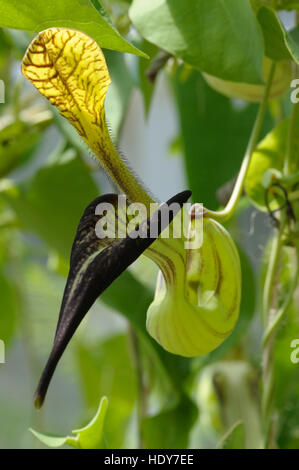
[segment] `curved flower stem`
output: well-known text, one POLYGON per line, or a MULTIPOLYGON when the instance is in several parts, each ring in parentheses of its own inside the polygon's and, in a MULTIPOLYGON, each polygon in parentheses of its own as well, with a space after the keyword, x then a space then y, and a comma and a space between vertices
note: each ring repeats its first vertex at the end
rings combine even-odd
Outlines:
POLYGON ((262 101, 259 108, 258 112, 247 147, 237 179, 231 196, 229 201, 224 209, 219 211, 214 211, 206 210, 206 215, 211 217, 219 221, 225 221, 231 217, 236 207, 242 193, 245 180, 250 163, 252 154, 256 146, 259 137, 267 106, 269 94, 275 71, 275 62, 272 62, 268 79, 266 84, 262 101))
POLYGON ((126 195, 131 202, 143 203, 148 209, 154 201, 149 195, 142 185, 137 179, 124 162, 113 144, 107 129, 106 130, 105 141, 106 145, 102 148, 98 147, 91 149, 95 152, 101 163, 113 180, 126 195))

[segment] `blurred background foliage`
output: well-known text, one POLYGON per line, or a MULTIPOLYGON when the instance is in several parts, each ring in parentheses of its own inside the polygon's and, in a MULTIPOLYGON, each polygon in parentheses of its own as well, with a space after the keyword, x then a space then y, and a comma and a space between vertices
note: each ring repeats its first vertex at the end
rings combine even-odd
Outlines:
MULTIPOLYGON (((212 75, 216 69, 199 50, 188 47, 188 34, 183 48, 173 37, 161 38, 153 26, 167 2, 154 1, 158 9, 143 16, 140 11, 141 0, 132 2, 124 0, 82 0, 63 2, 65 17, 47 11, 49 22, 27 14, 37 2, 18 1, 18 12, 12 10, 17 3, 0 0, 0 11, 8 13, 0 17, 0 78, 5 82, 5 102, 0 107, 0 335, 6 346, 6 363, 0 365, 0 448, 27 448, 41 445, 28 431, 29 427, 62 435, 88 422, 98 408, 100 397, 107 395, 109 403, 104 429, 104 442, 110 448, 138 447, 157 448, 216 447, 219 442, 222 447, 260 447, 262 443, 262 427, 259 396, 261 369, 261 339, 260 296, 261 264, 267 262, 267 249, 273 226, 268 215, 257 211, 244 195, 234 216, 227 225, 240 250, 243 276, 243 295, 239 322, 232 335, 215 351, 207 356, 190 360, 169 354, 150 338, 145 329, 146 310, 152 301, 157 270, 147 259, 141 258, 105 292, 87 316, 59 365, 43 410, 38 412, 33 409, 32 395, 52 342, 68 268, 68 259, 77 224, 86 205, 98 195, 112 190, 111 183, 71 126, 20 76, 20 62, 37 26, 34 18, 45 26, 63 26, 63 17, 74 28, 91 10, 94 16, 87 32, 96 39, 102 35, 97 19, 109 26, 114 50, 103 49, 112 80, 106 101, 107 116, 115 142, 154 194, 162 200, 187 187, 193 191, 193 200, 215 210, 226 202, 231 182, 238 172, 258 107, 256 103, 222 95, 210 86, 198 67, 212 75), (72 3, 78 19, 68 17, 72 3), (151 60, 142 57, 135 47, 147 54, 151 60)), ((299 367, 290 361, 290 342, 299 333, 298 310, 294 301, 278 333, 275 355, 274 409, 277 420, 277 444, 282 447, 299 447, 299 367)), ((262 131, 263 136, 290 110, 288 94, 284 98, 271 100, 262 131)), ((251 83, 261 83, 257 67, 232 73, 249 76, 251 83)), ((294 24, 294 14, 283 11, 281 17, 289 30, 294 24)), ((258 62, 262 61, 258 37, 254 45, 254 59, 258 62)), ((276 2, 278 9, 296 8, 297 2, 276 2)), ((211 54, 224 54, 216 40, 211 54)), ((254 18, 249 2, 245 1, 242 7, 254 18)), ((240 31, 244 38, 241 49, 248 47, 246 32, 240 31)), ((175 2, 173 16, 180 15, 179 2, 175 2)), ((255 24, 244 23, 250 33, 255 24)))

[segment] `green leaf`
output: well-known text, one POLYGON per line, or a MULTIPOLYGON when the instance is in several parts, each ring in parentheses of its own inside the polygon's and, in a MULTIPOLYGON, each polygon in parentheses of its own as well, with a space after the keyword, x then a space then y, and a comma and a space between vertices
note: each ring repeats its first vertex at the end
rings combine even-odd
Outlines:
POLYGON ((219 449, 245 449, 245 432, 244 425, 242 421, 238 421, 232 426, 222 438, 218 444, 217 447, 219 449))
POLYGON ((89 424, 81 429, 72 431, 73 433, 78 435, 77 439, 80 449, 98 449, 103 447, 102 437, 105 418, 108 406, 108 400, 105 396, 101 400, 99 407, 96 414, 89 424))
POLYGON ((66 444, 79 449, 99 449, 103 448, 103 427, 108 405, 108 399, 104 396, 100 402, 98 409, 95 415, 88 425, 81 429, 72 431, 76 436, 69 436, 61 437, 46 433, 41 433, 32 429, 29 429, 36 438, 49 447, 53 447, 55 448, 60 447, 66 444))
POLYGON ((33 151, 41 136, 41 130, 36 126, 30 126, 21 121, 15 121, 15 122, 6 126, 0 130, 0 175, 1 177, 5 176, 18 166, 26 163, 32 154, 33 151))
POLYGON ((265 45, 265 55, 274 60, 282 60, 290 58, 290 54, 286 47, 285 42, 285 32, 277 14, 273 9, 264 6, 259 9, 257 16, 258 20, 261 25, 264 37, 265 45))
POLYGON ((289 127, 289 119, 285 119, 274 128, 259 144, 253 153, 245 184, 245 189, 252 202, 261 210, 266 211, 265 196, 266 189, 263 183, 263 176, 267 170, 273 168, 279 171, 283 170, 284 159, 287 147, 287 139, 289 127))
POLYGON ((232 81, 251 83, 262 83, 262 62, 264 54, 263 38, 257 21, 251 8, 249 1, 245 0, 193 0, 171 0, 134 0, 129 11, 131 19, 143 37, 161 48, 182 59, 187 63, 205 72, 217 77, 232 81), (248 47, 248 38, 250 38, 250 47, 248 47))
POLYGON ((146 448, 155 449, 182 449, 188 446, 190 431, 197 417, 198 412, 197 408, 191 400, 187 396, 183 396, 179 404, 171 409, 166 409, 154 416, 148 417, 143 420, 142 429, 143 437, 146 448))
POLYGON ((124 440, 126 438, 128 421, 130 421, 137 394, 137 387, 136 370, 132 356, 131 346, 127 335, 118 335, 99 341, 99 337, 94 341, 90 341, 90 335, 83 338, 81 334, 79 341, 76 341, 76 362, 79 372, 81 378, 80 383, 88 409, 92 409, 96 407, 98 403, 98 396, 105 394, 113 405, 108 408, 105 429, 105 439, 111 448, 123 448, 125 443, 124 440))
POLYGON ((285 38, 286 44, 291 55, 294 61, 298 64, 299 64, 299 25, 287 33, 285 38))
POLYGON ((15 211, 25 229, 36 233, 53 248, 61 253, 64 257, 68 258, 78 222, 88 202, 98 194, 98 189, 83 163, 72 149, 62 153, 60 144, 54 154, 50 156, 46 165, 35 173, 32 178, 19 185, 15 185, 0 194, 15 211))
POLYGON ((89 0, 52 0, 50 4, 48 0, 22 0, 22 2, 15 0, 8 1, 0 0, 0 26, 5 27, 30 31, 39 32, 51 27, 65 27, 80 30, 91 36, 101 47, 136 54, 145 57, 147 56, 135 47, 126 41, 118 32, 107 20, 94 6, 89 0))
POLYGON ((101 341, 98 340, 91 342, 89 337, 82 339, 82 335, 76 343, 76 361, 81 376, 83 380, 82 383, 84 394, 86 398, 87 406, 90 408, 97 406, 99 394, 105 394, 114 399, 121 399, 130 405, 133 405, 136 393, 136 371, 132 362, 131 348, 127 336, 123 334, 119 334, 111 337, 105 338, 101 341), (107 373, 110 368, 115 371, 113 376, 107 373))
MULTIPOLYGON (((237 98, 251 102, 261 102, 264 95, 265 85, 257 85, 245 83, 240 83, 223 80, 209 75, 205 73, 203 75, 208 84, 214 89, 225 96, 237 98)), ((291 61, 285 60, 276 64, 274 75, 269 94, 269 100, 276 98, 289 90, 293 74, 292 73, 291 61)), ((264 81, 266 84, 271 70, 272 60, 265 56, 263 63, 263 75, 264 81)))
MULTIPOLYGON (((2 75, 2 67, 6 64, 6 63, 9 56, 10 49, 9 46, 7 39, 3 30, 0 30, 0 71, 2 75)), ((2 76, 0 77, 3 78, 2 76)))
POLYGON ((299 63, 299 28, 298 26, 287 34, 278 16, 274 10, 266 6, 262 6, 259 10, 257 16, 259 22, 262 28, 265 44, 265 54, 270 58, 277 61, 288 59, 292 58, 296 63, 299 63))
MULTIPOLYGON (((150 82, 150 81, 146 75, 146 72, 149 66, 149 62, 143 58, 139 58, 138 61, 139 86, 142 93, 145 111, 145 115, 147 116, 149 112, 152 97, 154 89, 154 84, 150 82)), ((157 46, 145 40, 141 44, 141 48, 146 52, 151 60, 157 54, 158 50, 157 46)))
POLYGON ((0 308, 1 312, 0 323, 0 338, 5 344, 7 346, 13 335, 15 330, 16 322, 18 311, 18 304, 16 298, 17 293, 14 286, 4 273, 1 265, 0 278, 0 290, 1 294, 0 301, 0 308))
MULTIPOLYGON (((219 412, 225 430, 230 430, 237 422, 242 421, 244 425, 244 433, 239 429, 237 433, 239 438, 237 442, 233 439, 231 445, 240 445, 240 441, 244 436, 246 441, 244 447, 249 449, 260 448, 263 443, 263 437, 258 396, 258 373, 248 361, 240 360, 232 360, 220 361, 206 367, 201 372, 198 390, 199 406, 202 411, 203 419, 202 425, 207 422, 206 409, 210 415, 210 422, 212 426, 217 423, 219 412), (219 405, 215 407, 215 397, 219 405)), ((225 442, 228 449, 229 447, 229 442, 225 442)))
POLYGON ((42 433, 30 428, 29 431, 41 442, 49 447, 57 448, 62 446, 66 444, 67 439, 67 435, 66 437, 61 437, 51 434, 46 433, 42 433))

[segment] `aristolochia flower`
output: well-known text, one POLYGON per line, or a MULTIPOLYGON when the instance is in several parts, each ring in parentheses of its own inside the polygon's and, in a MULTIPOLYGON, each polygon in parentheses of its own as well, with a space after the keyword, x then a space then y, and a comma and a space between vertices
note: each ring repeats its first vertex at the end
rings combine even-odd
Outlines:
MULTIPOLYGON (((106 124, 104 102, 110 78, 102 51, 92 39, 81 32, 62 28, 52 28, 40 33, 29 46, 22 64, 22 72, 76 129, 95 154, 103 166, 126 196, 128 202, 142 204, 148 212, 146 216, 139 215, 132 226, 132 214, 126 209, 121 213, 116 203, 117 195, 106 195, 96 199, 87 208, 80 222, 72 249, 69 274, 64 294, 52 351, 36 392, 36 405, 41 406, 57 363, 79 324, 98 296, 133 262, 143 253, 154 261, 160 269, 155 297, 147 312, 147 330, 169 352, 189 357, 205 354, 216 348, 231 332, 238 318, 241 292, 241 277, 239 256, 230 235, 219 223, 203 214, 188 219, 189 232, 178 235, 175 222, 184 219, 184 210, 180 210, 191 194, 188 190, 179 194, 162 206, 157 205, 154 214, 149 213, 154 202, 123 162, 112 142, 106 124), (132 231, 139 232, 137 237, 126 231, 125 237, 118 237, 108 231, 103 238, 96 231, 100 217, 96 210, 100 203, 109 203, 108 217, 117 215, 118 228, 131 223, 132 231), (204 231, 202 243, 194 247, 185 243, 191 233, 196 235, 199 229, 197 223, 200 219, 204 231), (178 203, 167 220, 162 216, 172 203, 178 203), (169 238, 158 237, 168 226, 171 221, 169 238), (150 230, 155 223, 158 228, 153 236, 150 230)), ((100 224, 100 232, 105 227, 100 224)))

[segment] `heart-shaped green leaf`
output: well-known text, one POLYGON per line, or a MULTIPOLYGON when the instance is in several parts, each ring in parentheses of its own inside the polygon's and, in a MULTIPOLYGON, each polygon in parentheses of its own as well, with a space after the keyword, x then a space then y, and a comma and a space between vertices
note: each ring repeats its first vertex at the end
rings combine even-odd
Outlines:
POLYGON ((226 80, 257 84, 262 84, 262 64, 264 53, 264 46, 261 30, 249 2, 245 0, 170 0, 134 0, 129 11, 132 21, 143 37, 161 48, 182 59, 187 63, 209 74, 226 80), (250 38, 250 48, 248 44, 248 38, 250 38))
POLYGON ((144 57, 148 57, 144 53, 132 45, 123 38, 107 19, 107 14, 103 15, 103 10, 96 8, 90 0, 50 0, 22 0, 22 2, 15 0, 0 0, 0 26, 5 27, 30 31, 37 32, 41 31, 53 26, 58 27, 64 27, 76 29, 84 32, 92 37, 101 47, 136 54, 144 57))

